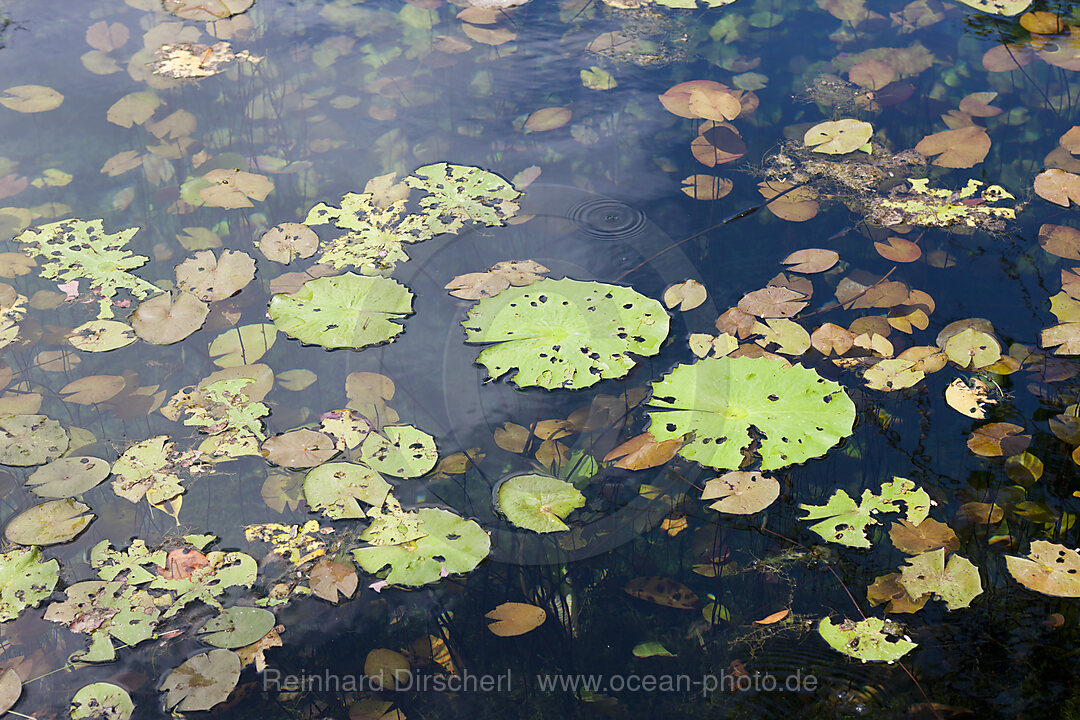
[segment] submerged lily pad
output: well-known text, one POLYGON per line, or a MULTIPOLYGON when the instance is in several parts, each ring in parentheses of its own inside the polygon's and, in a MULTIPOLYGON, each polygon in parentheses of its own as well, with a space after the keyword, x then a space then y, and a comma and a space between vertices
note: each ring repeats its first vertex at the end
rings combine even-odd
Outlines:
POLYGON ((452 573, 464 573, 473 570, 490 552, 490 537, 475 521, 465 519, 445 510, 433 508, 422 508, 416 514, 419 520, 419 530, 425 534, 417 539, 397 544, 359 548, 352 551, 356 561, 365 572, 375 574, 388 565, 390 569, 385 579, 388 584, 419 587, 452 573))
POLYGON ((902 637, 895 623, 878 618, 872 617, 858 622, 846 620, 838 624, 833 624, 829 617, 824 617, 818 627, 819 634, 829 645, 839 652, 864 662, 894 662, 918 645, 902 637))
POLYGON ((72 720, 81 720, 85 718, 104 718, 108 720, 128 720, 134 711, 134 704, 126 690, 114 684, 102 682, 85 685, 78 690, 72 699, 69 713, 72 720))
POLYGON ((23 609, 36 606, 43 600, 50 596, 57 584, 59 573, 59 563, 55 559, 44 561, 40 549, 36 547, 23 547, 0 554, 0 623, 15 619, 23 609))
POLYGON ((48 501, 25 510, 11 520, 6 527, 5 535, 9 541, 23 545, 50 545, 69 541, 77 536, 95 519, 95 515, 88 512, 91 507, 69 498, 48 501))
POLYGON ((274 295, 269 306, 269 314, 275 325, 288 335, 305 343, 331 348, 347 347, 357 349, 389 341, 402 332, 403 326, 396 321, 412 313, 412 293, 403 285, 389 278, 361 276, 351 273, 308 281, 297 293, 274 295))
POLYGON ((205 642, 216 647, 229 649, 247 646, 257 641, 268 633, 275 626, 275 617, 273 613, 263 608, 236 606, 224 610, 218 615, 207 622, 199 631, 199 637, 205 642))
POLYGON ((207 710, 227 699, 238 681, 241 669, 240 657, 232 650, 218 649, 192 657, 171 672, 158 689, 168 692, 165 701, 166 708, 178 713, 207 710))
POLYGON ((573 389, 588 387, 602 380, 624 377, 636 363, 629 355, 649 356, 657 354, 669 331, 669 317, 661 304, 626 287, 567 279, 542 279, 528 286, 507 288, 496 296, 482 299, 471 308, 463 324, 468 343, 496 343, 480 352, 477 362, 487 367, 490 378, 496 379, 516 368, 510 379, 520 387, 568 388, 573 389))
POLYGON ((304 482, 305 499, 311 508, 322 512, 329 517, 335 519, 367 517, 360 506, 359 501, 375 507, 381 507, 392 487, 377 472, 364 465, 352 463, 326 463, 315 468, 306 475, 304 482))
POLYGON ((570 530, 562 520, 575 509, 585 506, 585 497, 572 484, 554 477, 536 474, 524 474, 510 477, 498 485, 497 496, 498 509, 516 526, 539 533, 559 532, 570 530))
POLYGON ((43 415, 33 414, 0 416, 0 464, 23 467, 42 464, 56 459, 68 449, 69 438, 67 433, 58 422, 43 415))
POLYGON ((693 437, 679 449, 679 454, 709 467, 735 470, 744 462, 742 451, 753 443, 752 427, 764 437, 760 441, 761 470, 772 470, 820 456, 843 438, 851 434, 855 416, 855 405, 837 383, 826 380, 810 369, 763 358, 704 358, 692 364, 681 364, 652 386, 649 432, 660 441, 688 435, 693 437))
POLYGON ((32 492, 40 497, 55 498, 71 497, 80 495, 102 482, 110 473, 110 463, 97 457, 76 456, 58 459, 37 469, 26 481, 32 492))

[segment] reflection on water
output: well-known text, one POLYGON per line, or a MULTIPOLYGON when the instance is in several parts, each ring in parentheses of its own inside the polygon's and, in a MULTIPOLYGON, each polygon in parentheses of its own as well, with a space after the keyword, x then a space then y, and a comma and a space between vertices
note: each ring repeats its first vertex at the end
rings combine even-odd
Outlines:
MULTIPOLYGON (((117 497, 110 480, 80 494, 97 519, 75 540, 42 548, 62 568, 51 600, 1 625, 0 666, 0 703, 22 682, 15 713, 62 717, 79 687, 109 681, 131 694, 137 717, 164 717, 161 683, 180 664, 212 649, 193 633, 223 605, 269 604, 279 628, 245 656, 236 689, 213 712, 244 717, 645 717, 707 713, 731 717, 943 717, 968 713, 1036 717, 1075 712, 1076 586, 1052 595, 1020 586, 1003 557, 1027 555, 1032 539, 1076 547, 1075 278, 1078 243, 1069 232, 1071 180, 1037 175, 1047 169, 1076 173, 1074 8, 1054 2, 1010 18, 942 2, 670 3, 535 0, 513 9, 483 2, 263 0, 225 20, 246 1, 160 3, 156 0, 36 3, 12 0, 0 6, 0 193, 1 268, 2 414, 47 414, 68 429, 73 453, 114 461, 136 443, 163 434, 187 452, 208 437, 161 412, 177 394, 224 370, 257 380, 267 436, 320 426, 322 414, 348 407, 376 427, 409 423, 436 437, 440 464, 421 478, 389 478, 404 507, 438 506, 476 520, 492 538, 491 555, 473 572, 407 591, 360 572, 351 601, 282 596, 309 576, 243 533, 246 526, 280 522, 289 541, 312 518, 345 577, 365 523, 329 520, 307 510, 303 470, 271 466, 259 452, 215 464, 175 460, 183 502, 152 507, 117 497), (823 457, 779 471, 780 499, 756 515, 719 514, 698 498, 714 472, 679 457, 634 471, 603 457, 647 427, 643 399, 659 377, 722 344, 725 331, 749 353, 778 352, 842 384, 859 409, 855 432, 823 457), (392 275, 416 296, 400 337, 360 351, 307 346, 265 325, 268 300, 330 270, 302 251, 288 264, 272 261, 252 244, 274 225, 303 222, 312 206, 367 190, 389 205, 395 180, 440 161, 482 167, 518 185, 520 208, 506 225, 471 224, 411 245, 392 275), (545 266, 549 277, 624 284, 653 299, 686 279, 702 283, 705 302, 671 314, 671 332, 659 355, 639 359, 627 376, 580 391, 525 389, 488 377, 460 325, 472 303, 446 293, 452 278, 525 258, 545 266), (167 291, 182 285, 174 268, 203 250, 247 252, 257 275, 235 295, 209 298, 202 328, 174 345, 135 344, 103 354, 73 348, 69 333, 97 316, 93 279, 46 278, 14 239, 26 228, 67 218, 102 219, 106 233, 139 227, 128 248, 147 260, 131 272, 167 291), (983 592, 966 610, 931 600, 915 614, 889 614, 919 646, 899 663, 857 663, 828 647, 814 629, 821 618, 883 617, 866 588, 908 561, 888 532, 894 515, 869 528, 870 550, 838 546, 807 530, 800 505, 825 505, 840 487, 856 500, 894 476, 912 478, 935 502, 930 516, 955 530, 959 554, 978 567, 983 592), (201 532, 220 537, 211 550, 246 551, 259 561, 258 580, 192 604, 109 664, 70 664, 109 611, 67 625, 42 619, 72 584, 97 577, 88 552, 101 541, 174 549, 201 532), (1001 230, 863 222, 869 199, 917 202, 907 178, 926 175, 960 213, 987 201, 961 192, 972 177, 1016 195, 1017 220, 1001 230), (538 534, 510 525, 491 498, 504 477, 538 471, 570 481, 586 499, 562 533, 538 534), (508 688, 382 692, 342 684, 403 663, 414 678, 509 677, 508 688), (844 172, 801 144, 812 125, 844 117, 872 124, 870 146, 854 148, 844 172), (543 608, 546 622, 524 634, 496 637, 484 615, 506 601, 543 608), (796 314, 731 311, 749 291, 783 286, 807 306, 796 314), (985 382, 991 403, 978 413, 945 404, 945 387, 954 379, 985 382), (785 267, 780 260, 804 247, 836 250, 840 261, 819 273, 785 267), (1013 423, 1024 439, 977 452, 968 438, 988 422, 1013 423), (970 326, 990 337, 977 349, 948 340, 970 326), (1052 355, 1039 331, 1056 324, 1066 346, 1052 355), (962 132, 922 145, 934 164, 901 153, 944 131, 962 132), (200 79, 157 76, 165 46, 177 71, 200 79), (282 676, 323 679, 296 687, 266 684, 282 676), (874 382, 873 367, 903 385, 889 392, 874 382), (759 682, 795 678, 798 686, 781 692, 759 682)), ((42 501, 25 483, 36 467, 2 467, 3 522, 42 501)), ((111 310, 123 321, 138 303, 121 292, 111 310)))

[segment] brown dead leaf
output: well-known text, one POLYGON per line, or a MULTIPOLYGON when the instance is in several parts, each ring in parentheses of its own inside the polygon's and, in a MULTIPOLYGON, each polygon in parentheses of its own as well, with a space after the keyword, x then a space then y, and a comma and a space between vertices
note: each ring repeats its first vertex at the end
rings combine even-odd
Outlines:
POLYGON ((608 462, 615 460, 614 466, 630 470, 638 470, 661 466, 671 460, 683 443, 682 438, 675 438, 661 442, 657 441, 649 432, 645 432, 619 445, 604 456, 603 461, 608 462))
POLYGON ((781 261, 783 265, 788 265, 790 271, 807 274, 813 274, 823 272, 835 266, 839 259, 838 253, 832 250, 816 248, 808 248, 793 252, 781 261))
POLYGON ((753 624, 758 625, 769 625, 778 622, 786 617, 790 614, 790 609, 783 609, 785 610, 778 611, 758 620, 753 621, 753 624))
POLYGON ((874 245, 877 252, 884 258, 893 262, 904 263, 913 262, 919 259, 922 253, 920 247, 915 243, 900 237, 888 237, 884 242, 875 242, 874 245))
POLYGON ((1038 174, 1033 183, 1034 192, 1041 197, 1056 204, 1066 207, 1070 206, 1070 201, 1080 205, 1080 176, 1060 169, 1048 169, 1038 174))
POLYGON ((945 131, 926 136, 914 147, 915 151, 927 157, 938 155, 932 164, 939 167, 958 168, 969 168, 981 162, 986 156, 991 146, 991 140, 984 128, 977 126, 969 126, 957 129, 945 131))
POLYGON ((983 457, 998 457, 1016 455, 1025 451, 1030 444, 1032 439, 1030 435, 1021 434, 1025 428, 1016 424, 999 422, 986 425, 975 430, 967 441, 967 445, 972 452, 983 457))
POLYGON ((542 625, 546 619, 546 611, 542 608, 529 604, 513 602, 506 602, 499 605, 485 615, 486 618, 497 621, 488 625, 488 629, 494 634, 501 637, 508 637, 522 635, 542 625))
POLYGON ((807 306, 804 294, 784 287, 772 286, 748 293, 738 302, 738 308, 744 312, 762 318, 790 318, 797 314, 807 306))

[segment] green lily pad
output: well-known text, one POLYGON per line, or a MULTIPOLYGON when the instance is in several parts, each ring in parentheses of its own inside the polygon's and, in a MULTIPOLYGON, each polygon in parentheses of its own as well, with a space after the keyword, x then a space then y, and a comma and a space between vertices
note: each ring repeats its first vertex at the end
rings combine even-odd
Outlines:
POLYGON ((952 610, 969 607, 972 600, 982 592, 980 575, 975 565, 965 558, 955 554, 950 557, 947 566, 945 562, 945 549, 939 548, 908 559, 908 565, 901 568, 901 573, 898 582, 907 592, 911 598, 916 599, 928 594, 932 594, 945 601, 948 609, 952 610))
POLYGON ((490 539, 485 531, 474 521, 462 518, 446 510, 431 508, 418 510, 419 528, 425 535, 417 539, 394 545, 384 545, 354 549, 352 553, 359 566, 366 572, 373 574, 389 566, 386 582, 390 584, 417 587, 436 581, 450 573, 464 573, 473 570, 490 552, 490 539))
POLYGON ((69 541, 78 535, 95 519, 95 515, 88 512, 91 507, 69 498, 48 501, 25 510, 10 521, 5 529, 5 535, 9 541, 23 545, 50 545, 69 541))
POLYGON ((92 320, 78 326, 71 331, 68 340, 74 348, 87 352, 105 352, 125 347, 135 342, 137 338, 134 330, 127 324, 113 320, 92 320))
POLYGON ((706 466, 721 469, 737 469, 744 461, 742 453, 753 441, 751 427, 764 436, 760 442, 761 470, 773 470, 823 455, 842 438, 851 434, 855 416, 855 405, 837 383, 826 380, 810 369, 765 358, 705 358, 691 364, 681 364, 652 386, 650 418, 649 431, 658 442, 690 435, 690 440, 680 447, 679 454, 706 466))
POLYGON ((389 341, 402 332, 403 326, 395 321, 412 313, 412 293, 403 285, 386 277, 368 277, 347 273, 340 276, 320 278, 306 282, 297 293, 274 295, 269 306, 269 314, 275 325, 288 335, 305 343, 331 348, 347 347, 357 349, 389 341))
POLYGON ((126 690, 114 684, 102 682, 85 685, 77 691, 72 700, 69 713, 72 720, 79 720, 85 718, 104 718, 108 720, 128 720, 134 711, 134 704, 126 690))
POLYGON ((660 656, 661 657, 675 657, 676 655, 665 648, 662 643, 655 641, 641 642, 633 647, 632 654, 636 657, 643 658, 660 656))
POLYGON ((125 552, 113 549, 109 540, 102 540, 90 550, 90 563, 102 580, 111 581, 123 574, 122 580, 131 585, 137 585, 149 582, 158 576, 157 569, 166 566, 167 554, 164 550, 150 551, 143 540, 135 538, 125 552))
POLYGON ((154 636, 154 630, 160 618, 160 611, 153 597, 147 592, 122 580, 109 581, 93 580, 76 583, 65 589, 66 601, 50 603, 44 615, 45 620, 65 624, 71 632, 88 633, 91 637, 90 648, 76 657, 84 662, 108 662, 115 659, 115 649, 110 638, 115 638, 125 645, 133 646, 154 636))
POLYGON ((482 299, 472 307, 463 323, 468 343, 495 343, 479 353, 477 361, 486 367, 491 379, 499 378, 516 368, 510 379, 520 387, 568 388, 573 389, 588 387, 602 380, 624 377, 636 363, 629 355, 650 356, 657 354, 669 331, 669 317, 661 304, 626 287, 567 279, 555 280, 545 278, 527 286, 509 288, 492 297, 482 299))
POLYGON ((199 637, 205 642, 216 647, 229 649, 243 647, 254 643, 266 635, 276 624, 274 613, 261 608, 236 606, 224 610, 205 624, 199 631, 199 637))
POLYGON ((178 713, 207 710, 227 699, 238 681, 241 669, 241 662, 239 656, 231 650, 217 649, 190 658, 170 673, 163 682, 159 689, 167 692, 165 703, 166 708, 178 713))
POLYGON ((322 464, 307 473, 304 482, 305 499, 310 507, 334 519, 367 517, 360 506, 359 501, 375 507, 381 507, 392 487, 377 472, 362 464, 338 462, 322 464))
POLYGON ((428 226, 434 233, 455 232, 467 221, 481 223, 488 226, 499 226, 518 211, 518 205, 513 202, 520 194, 510 183, 498 175, 474 166, 455 165, 443 162, 420 167, 403 181, 409 186, 427 192, 419 201, 428 218, 428 226))
POLYGON ((824 617, 818 627, 819 634, 829 645, 839 652, 864 662, 894 662, 911 650, 917 647, 917 643, 911 642, 902 635, 896 623, 873 617, 858 622, 847 620, 834 625, 829 618, 824 617))
POLYGON ((422 476, 434 467, 438 458, 434 437, 412 426, 384 426, 380 433, 369 433, 361 446, 361 460, 378 472, 396 477, 411 478, 422 476))
POLYGON ((169 608, 163 613, 163 617, 168 618, 174 616, 187 604, 194 601, 200 601, 209 606, 220 609, 222 607, 219 599, 230 587, 251 587, 257 575, 258 565, 254 558, 242 552, 227 552, 213 551, 206 554, 207 564, 193 569, 189 576, 176 578, 157 577, 149 584, 149 588, 156 590, 164 590, 174 594, 175 599, 169 608))
POLYGON ((58 459, 39 468, 25 482, 32 492, 40 497, 55 498, 73 497, 84 493, 96 486, 106 479, 111 471, 109 462, 99 458, 86 456, 75 456, 58 459))
POLYGON ((559 532, 570 530, 563 520, 569 513, 585 505, 585 498, 573 485, 557 478, 538 474, 523 474, 510 477, 498 485, 497 496, 498 509, 514 525, 539 533, 559 532))
POLYGON ((844 119, 819 123, 806 131, 804 138, 804 144, 815 152, 834 155, 850 153, 863 147, 870 139, 873 133, 873 126, 867 122, 848 118, 844 119))
POLYGON ((42 464, 54 460, 65 452, 69 445, 69 438, 67 433, 58 422, 44 415, 26 414, 0 416, 0 464, 23 467, 42 464))
POLYGON ((916 487, 915 483, 907 479, 897 477, 881 485, 881 495, 876 495, 869 490, 865 490, 858 505, 844 490, 837 490, 824 506, 800 505, 808 513, 800 520, 822 520, 809 528, 827 541, 854 547, 868 548, 872 546, 866 535, 866 528, 879 522, 876 516, 881 513, 898 512, 900 501, 906 505, 906 518, 912 525, 918 525, 926 518, 933 503, 926 491, 916 487))
POLYGON ((1007 569, 1015 580, 1031 590, 1055 597, 1080 597, 1080 551, 1043 540, 1032 540, 1028 557, 1006 556, 1007 569))
POLYGON ((167 435, 160 435, 139 442, 128 448, 115 462, 112 469, 115 478, 111 484, 115 494, 133 503, 138 503, 145 495, 150 504, 161 504, 183 493, 184 489, 180 482, 179 476, 174 473, 174 444, 167 435))
POLYGON ((58 581, 59 563, 55 559, 44 561, 40 549, 36 547, 17 548, 5 553, 0 553, 0 623, 15 619, 23 609, 36 606, 53 592, 58 581))
POLYGON ((398 199, 384 206, 378 204, 373 193, 346 193, 339 208, 320 203, 312 208, 305 220, 305 225, 320 225, 333 221, 336 226, 350 232, 326 242, 318 262, 339 269, 355 265, 363 275, 380 274, 392 270, 396 264, 410 259, 402 244, 420 242, 433 237, 435 233, 429 228, 426 216, 406 212, 405 199, 398 199))

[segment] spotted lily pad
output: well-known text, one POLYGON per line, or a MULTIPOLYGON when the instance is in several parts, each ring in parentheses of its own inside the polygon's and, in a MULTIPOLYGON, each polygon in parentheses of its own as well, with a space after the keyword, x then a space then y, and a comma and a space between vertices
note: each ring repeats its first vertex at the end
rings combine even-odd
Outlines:
POLYGON ((980 575, 975 565, 965 558, 954 554, 945 563, 945 549, 939 548, 907 559, 908 565, 902 567, 898 582, 906 591, 910 598, 917 599, 924 595, 931 594, 945 601, 948 609, 952 610, 969 607, 972 600, 982 592, 980 575))
POLYGON ((0 464, 23 467, 42 464, 54 460, 66 451, 69 445, 69 438, 67 433, 58 422, 44 415, 32 414, 10 415, 0 417, 0 464))
POLYGON ((385 581, 391 585, 420 586, 433 582, 451 573, 471 572, 490 552, 490 537, 475 521, 465 519, 445 510, 433 508, 422 508, 416 513, 423 536, 400 544, 359 548, 352 551, 356 561, 363 570, 373 574, 389 566, 385 581))
POLYGON ((99 458, 83 456, 61 458, 39 468, 25 482, 32 492, 40 497, 53 498, 73 497, 81 494, 101 483, 110 473, 110 466, 108 462, 99 458))
POLYGON ((95 519, 95 515, 88 512, 91 507, 69 498, 58 500, 51 500, 25 510, 11 520, 6 527, 5 535, 9 541, 23 545, 50 545, 69 541, 77 536, 95 519))
POLYGON ((829 645, 839 652, 864 662, 894 662, 918 645, 904 637, 895 622, 873 617, 858 622, 847 620, 835 625, 829 618, 824 617, 818 627, 819 634, 829 645))
POLYGON ((819 123, 806 131, 803 142, 815 152, 834 155, 846 154, 862 148, 870 139, 873 133, 873 128, 870 123, 853 119, 843 119, 819 123))
POLYGON ((810 369, 763 358, 704 358, 692 364, 681 364, 652 386, 649 432, 659 441, 690 435, 691 439, 679 448, 679 454, 709 467, 724 469, 738 469, 744 460, 742 452, 754 442, 751 428, 764 437, 760 441, 761 470, 772 470, 820 456, 844 437, 851 434, 855 416, 854 404, 837 383, 826 380, 810 369))
POLYGON ((219 649, 193 656, 172 671, 159 688, 167 693, 165 704, 167 708, 177 713, 206 710, 226 700, 239 680, 241 665, 239 656, 231 650, 219 649))
POLYGON ((229 649, 247 646, 257 641, 268 633, 275 626, 275 617, 273 613, 265 609, 253 607, 236 606, 224 610, 218 615, 207 622, 199 631, 199 637, 205 642, 216 647, 229 649))
POLYGON ((542 279, 528 286, 507 288, 496 296, 482 299, 472 307, 463 323, 468 343, 494 343, 479 353, 477 361, 486 367, 491 378, 496 380, 516 368, 510 379, 520 387, 568 388, 573 389, 588 387, 602 380, 624 377, 636 363, 629 355, 649 356, 657 354, 669 331, 669 317, 661 304, 626 287, 567 279, 542 279))
POLYGON ((77 583, 65 589, 67 600, 49 605, 44 616, 45 620, 64 624, 73 632, 90 634, 91 640, 89 650, 77 657, 86 662, 110 662, 116 657, 111 637, 128 646, 133 646, 152 637, 161 615, 152 595, 122 580, 109 581, 93 580, 77 583))
POLYGON ((57 584, 59 572, 59 563, 55 559, 44 561, 40 549, 36 547, 22 547, 0 554, 0 623, 15 619, 23 609, 36 606, 43 600, 50 596, 57 584))
POLYGON ((126 690, 114 684, 102 682, 85 685, 79 689, 72 699, 69 713, 72 720, 81 720, 85 718, 105 718, 105 720, 128 720, 134 711, 134 704, 126 690))
POLYGON ((438 457, 434 437, 412 426, 384 426, 380 433, 369 433, 363 443, 361 450, 361 457, 364 462, 376 471, 396 477, 409 478, 422 476, 434 467, 438 457))
POLYGON ((455 232, 467 221, 481 223, 488 226, 501 225, 518 210, 518 205, 513 202, 520 194, 509 182, 497 175, 478 167, 451 164, 443 162, 420 167, 411 175, 405 178, 406 185, 427 192, 419 201, 428 217, 428 225, 435 233, 455 232))
POLYGON ((333 221, 335 226, 349 231, 325 243, 319 262, 337 269, 354 266, 364 275, 373 275, 392 270, 397 263, 409 260, 403 244, 421 242, 434 236, 435 232, 429 228, 426 216, 406 212, 406 202, 402 198, 385 205, 378 204, 373 193, 348 193, 343 196, 340 208, 320 203, 312 208, 305 220, 305 225, 320 225, 333 221))
POLYGON ((72 330, 68 340, 74 348, 87 352, 105 352, 125 347, 136 341, 136 335, 133 329, 127 324, 112 320, 94 320, 81 324, 72 330))
POLYGON ((1032 540, 1028 557, 1006 556, 1006 565, 1010 574, 1015 580, 1031 590, 1055 597, 1080 597, 1080 554, 1077 550, 1043 540, 1032 540))
POLYGON ((304 492, 307 503, 314 510, 319 510, 332 519, 363 518, 367 515, 358 503, 362 502, 375 507, 381 507, 392 487, 377 472, 362 464, 339 462, 322 464, 309 472, 304 479, 304 492))
POLYGON ((925 490, 916 487, 914 482, 898 477, 881 485, 881 492, 878 496, 868 489, 863 492, 861 500, 858 504, 842 489, 836 491, 824 506, 800 505, 800 509, 808 512, 801 520, 821 520, 809 528, 827 541, 853 547, 870 548, 871 544, 866 535, 867 528, 878 523, 877 514, 888 512, 899 512, 899 502, 906 504, 906 520, 915 525, 920 524, 928 515, 932 502, 925 490))
POLYGON ((572 484, 554 477, 536 474, 523 474, 509 477, 499 485, 496 496, 499 511, 514 525, 539 533, 559 532, 570 530, 563 520, 569 513, 585 505, 585 497, 572 484))
POLYGON ((148 585, 151 589, 164 590, 173 594, 176 598, 163 616, 167 618, 176 614, 188 603, 198 600, 209 606, 220 609, 221 605, 219 599, 229 587, 250 587, 256 578, 258 567, 253 557, 241 552, 227 552, 213 551, 206 555, 207 564, 197 567, 188 575, 181 577, 169 578, 162 576, 156 578, 148 585))
POLYGON ((404 329, 397 321, 412 313, 412 293, 403 285, 389 278, 360 276, 350 272, 340 276, 321 278, 309 281, 296 293, 274 295, 269 306, 269 315, 276 326, 288 335, 305 343, 331 348, 347 347, 357 349, 390 341, 404 329))

